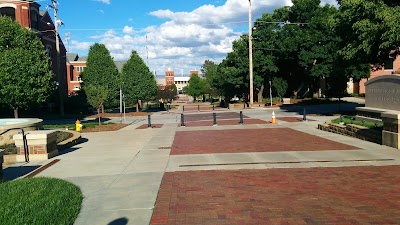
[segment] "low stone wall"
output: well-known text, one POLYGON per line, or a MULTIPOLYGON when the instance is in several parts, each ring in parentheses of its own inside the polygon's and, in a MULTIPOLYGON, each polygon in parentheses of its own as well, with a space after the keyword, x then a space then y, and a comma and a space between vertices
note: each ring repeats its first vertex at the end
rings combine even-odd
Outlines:
POLYGON ((318 125, 318 129, 330 132, 348 136, 380 144, 382 144, 382 134, 381 132, 364 127, 353 124, 349 124, 345 125, 331 123, 329 122, 330 123, 320 124, 318 125))

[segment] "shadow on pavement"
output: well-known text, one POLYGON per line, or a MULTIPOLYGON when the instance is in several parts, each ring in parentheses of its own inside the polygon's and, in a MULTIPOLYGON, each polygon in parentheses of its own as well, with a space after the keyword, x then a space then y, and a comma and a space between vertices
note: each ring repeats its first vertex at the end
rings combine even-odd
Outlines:
POLYGON ((123 218, 119 218, 115 220, 110 222, 110 223, 107 224, 109 225, 124 225, 128 224, 128 219, 124 217, 123 218))
POLYGON ((4 169, 3 170, 3 181, 10 181, 26 175, 30 173, 40 167, 41 166, 21 166, 17 167, 8 167, 4 169))
POLYGON ((304 108, 307 115, 308 114, 319 114, 327 116, 335 114, 338 114, 355 112, 356 108, 357 107, 361 107, 365 106, 363 104, 351 103, 344 102, 342 103, 327 104, 321 105, 295 105, 297 104, 290 105, 286 105, 280 106, 280 109, 283 110, 287 112, 296 112, 300 115, 304 115, 304 108))

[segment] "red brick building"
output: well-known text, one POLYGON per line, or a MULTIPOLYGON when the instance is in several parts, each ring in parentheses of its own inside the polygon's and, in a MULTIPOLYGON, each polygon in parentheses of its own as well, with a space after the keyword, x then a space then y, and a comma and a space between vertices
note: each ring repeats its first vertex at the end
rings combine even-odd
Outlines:
POLYGON ((81 88, 81 83, 83 82, 80 76, 80 74, 84 69, 86 66, 87 57, 79 57, 79 55, 78 54, 70 53, 71 54, 67 54, 67 60, 66 64, 67 68, 67 77, 68 91, 68 95, 76 95, 81 88))
POLYGON ((165 70, 165 84, 166 86, 174 84, 174 70, 173 72, 172 68, 168 68, 166 72, 165 70))
MULTIPOLYGON (((15 21, 17 21, 20 25, 29 29, 37 33, 46 49, 47 53, 51 60, 52 64, 52 68, 55 75, 57 74, 57 56, 55 34, 55 27, 53 22, 50 16, 47 11, 38 9, 41 7, 37 2, 22 0, 0 0, 0 16, 7 16, 11 17, 15 21)), ((63 43, 60 38, 60 76, 54 76, 57 82, 63 93, 67 96, 66 62, 66 50, 63 43)))
POLYGON ((386 67, 384 66, 378 67, 374 67, 371 69, 371 73, 369 78, 363 79, 359 82, 352 84, 350 81, 349 85, 353 85, 348 89, 349 94, 350 93, 365 94, 365 83, 370 79, 372 79, 380 76, 389 75, 395 73, 400 70, 400 56, 397 56, 397 57, 393 59, 389 59, 386 63, 386 67), (352 90, 351 87, 353 88, 352 90))

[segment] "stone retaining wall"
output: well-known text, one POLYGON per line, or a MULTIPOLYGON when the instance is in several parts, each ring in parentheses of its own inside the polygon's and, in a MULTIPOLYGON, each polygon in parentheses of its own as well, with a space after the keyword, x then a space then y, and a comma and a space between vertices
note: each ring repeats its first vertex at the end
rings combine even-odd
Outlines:
POLYGON ((348 136, 380 144, 382 144, 382 134, 381 132, 364 127, 353 124, 349 124, 345 125, 329 123, 324 123, 326 124, 320 124, 318 125, 318 129, 330 132, 348 136))

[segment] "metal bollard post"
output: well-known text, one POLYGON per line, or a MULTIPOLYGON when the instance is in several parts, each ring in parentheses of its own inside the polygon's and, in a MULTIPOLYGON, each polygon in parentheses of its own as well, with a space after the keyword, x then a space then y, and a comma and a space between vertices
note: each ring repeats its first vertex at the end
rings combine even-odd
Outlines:
POLYGON ((152 127, 151 121, 151 117, 149 114, 148 116, 148 127, 152 127))
POLYGON ((304 106, 303 111, 303 121, 307 121, 306 114, 306 109, 304 106))
POLYGON ((181 117, 181 126, 185 127, 183 126, 185 126, 184 119, 184 115, 182 112, 181 117))
POLYGON ((198 104, 198 113, 200 110, 200 106, 198 104))
POLYGON ((240 122, 239 122, 242 126, 243 124, 243 114, 241 110, 240 113, 240 122))
POLYGON ((213 113, 213 126, 217 126, 216 113, 213 113))

